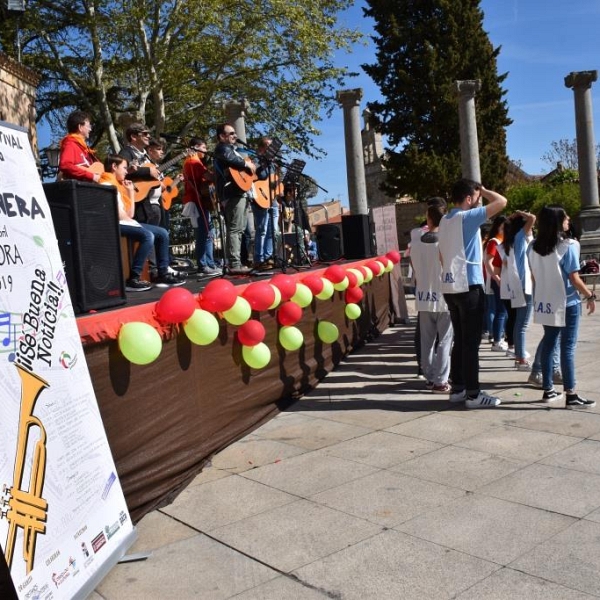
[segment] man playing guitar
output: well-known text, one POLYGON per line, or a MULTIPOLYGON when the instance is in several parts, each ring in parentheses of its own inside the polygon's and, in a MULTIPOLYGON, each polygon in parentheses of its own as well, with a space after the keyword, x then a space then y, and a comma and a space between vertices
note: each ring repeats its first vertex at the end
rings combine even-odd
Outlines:
POLYGON ((68 134, 60 141, 59 179, 72 179, 90 182, 98 182, 101 174, 104 170, 103 165, 96 156, 94 151, 87 144, 92 128, 90 115, 84 111, 76 110, 69 115, 66 124, 68 134))
POLYGON ((241 242, 246 223, 246 214, 247 194, 235 182, 233 172, 255 175, 256 168, 251 161, 242 157, 237 151, 234 144, 237 138, 233 125, 226 123, 217 126, 217 144, 214 152, 217 195, 223 208, 227 232, 227 242, 226 247, 229 271, 233 274, 246 274, 251 270, 241 264, 241 242))

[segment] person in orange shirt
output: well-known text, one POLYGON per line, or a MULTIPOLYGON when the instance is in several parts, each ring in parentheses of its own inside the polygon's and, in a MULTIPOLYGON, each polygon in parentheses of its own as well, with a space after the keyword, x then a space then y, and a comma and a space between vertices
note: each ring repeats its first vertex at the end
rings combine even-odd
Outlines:
POLYGON ((59 179, 72 179, 90 182, 98 182, 102 171, 102 164, 97 157, 93 149, 87 145, 92 128, 90 115, 84 111, 76 110, 68 116, 66 124, 68 134, 60 141, 59 179))
POLYGON ((119 227, 122 235, 139 243, 134 255, 129 277, 126 282, 126 291, 144 291, 152 288, 152 284, 139 279, 144 265, 153 247, 155 248, 158 268, 158 275, 153 284, 158 287, 181 286, 184 282, 169 273, 169 240, 167 231, 161 227, 144 223, 140 223, 133 218, 134 210, 134 183, 126 178, 128 170, 128 161, 120 155, 108 155, 104 163, 105 172, 100 176, 100 183, 107 185, 113 185, 117 188, 119 227))

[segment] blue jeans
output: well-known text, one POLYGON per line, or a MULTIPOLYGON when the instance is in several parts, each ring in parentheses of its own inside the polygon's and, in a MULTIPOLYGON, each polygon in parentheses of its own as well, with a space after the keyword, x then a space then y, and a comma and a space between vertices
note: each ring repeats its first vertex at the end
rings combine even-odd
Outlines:
MULTIPOLYGON (((542 361, 543 341, 543 337, 539 343, 536 350, 534 360, 532 366, 532 373, 542 373, 542 361)), ((559 345, 560 333, 556 340, 552 353, 553 372, 560 372, 560 360, 559 345)))
POLYGON ((198 228, 195 230, 196 236, 196 257, 199 270, 207 267, 211 268, 215 268, 213 253, 213 248, 214 230, 212 226, 211 216, 208 210, 203 208, 199 208, 198 228))
POLYGON ((273 239, 273 230, 278 231, 278 224, 279 210, 277 202, 269 209, 265 209, 259 206, 255 201, 251 203, 254 220, 255 231, 254 246, 254 260, 255 264, 259 264, 274 256, 273 239))
POLYGON ((119 224, 120 233, 126 237, 139 243, 139 244, 134 254, 131 267, 130 278, 139 278, 145 262, 154 246, 156 253, 156 258, 159 275, 163 275, 167 273, 169 264, 169 239, 167 230, 161 227, 144 223, 140 223, 141 227, 123 224, 119 224))
POLYGON ((563 386, 565 391, 574 391, 576 383, 575 378, 575 366, 574 359, 581 308, 580 303, 566 307, 565 327, 557 327, 544 325, 544 336, 542 340, 542 354, 541 359, 543 382, 543 389, 550 390, 553 386, 553 367, 552 352, 560 334, 560 360, 563 379, 563 386))
POLYGON ((516 315, 514 327, 514 336, 515 358, 523 360, 525 359, 525 334, 528 328, 532 313, 532 295, 528 294, 525 294, 526 306, 516 308, 516 315))
POLYGON ((497 343, 501 341, 504 334, 506 320, 508 315, 505 307, 500 297, 500 290, 498 284, 494 281, 491 282, 492 295, 488 294, 487 296, 491 326, 489 331, 493 338, 493 341, 497 343))

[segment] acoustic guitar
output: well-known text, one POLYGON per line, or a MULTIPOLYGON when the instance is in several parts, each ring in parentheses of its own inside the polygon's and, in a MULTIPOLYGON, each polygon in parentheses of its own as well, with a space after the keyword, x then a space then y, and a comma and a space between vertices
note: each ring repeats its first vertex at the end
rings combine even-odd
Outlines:
POLYGON ((257 180, 254 182, 255 198, 256 203, 263 209, 268 209, 271 205, 271 198, 275 201, 278 196, 282 196, 283 194, 284 187, 277 174, 273 173, 270 174, 268 179, 262 180, 257 180))
POLYGON ((250 190, 253 184, 256 179, 256 175, 249 172, 245 170, 238 170, 232 167, 229 167, 229 172, 233 181, 241 191, 246 192, 250 190))
POLYGON ((170 177, 165 176, 161 182, 163 188, 162 195, 162 202, 164 210, 169 210, 172 204, 173 199, 176 198, 179 192, 178 186, 179 182, 183 180, 183 175, 177 175, 174 179, 170 177))
MULTIPOLYGON (((135 188, 134 197, 135 202, 143 201, 148 195, 152 189, 161 186, 161 180, 157 179, 153 179, 149 180, 135 180, 134 183, 135 188)), ((158 171, 161 173, 189 154, 188 149, 173 158, 157 167, 158 171)), ((151 167, 156 166, 152 163, 149 162, 137 165, 140 167, 151 167)))

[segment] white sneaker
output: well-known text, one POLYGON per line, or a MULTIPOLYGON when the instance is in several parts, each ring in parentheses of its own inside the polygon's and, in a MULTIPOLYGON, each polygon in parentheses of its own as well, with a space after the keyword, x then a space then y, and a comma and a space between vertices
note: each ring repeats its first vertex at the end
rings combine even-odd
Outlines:
POLYGON ((464 405, 468 408, 491 408, 499 406, 501 404, 501 400, 499 398, 492 396, 488 394, 484 391, 480 391, 475 399, 467 398, 464 405))
POLYGON ((541 389, 543 388, 543 380, 542 373, 540 372, 536 372, 532 371, 528 379, 528 383, 532 385, 532 386, 536 388, 541 389))
POLYGON ((449 401, 452 403, 457 403, 465 401, 467 397, 466 392, 466 390, 460 390, 462 391, 451 392, 449 396, 449 401))
POLYGON ((524 362, 515 361, 515 369, 519 371, 531 371, 531 364, 528 360, 524 360, 524 362))
POLYGON ((505 341, 501 341, 499 342, 494 342, 492 345, 491 350, 495 352, 504 352, 508 349, 508 345, 505 341))
POLYGON ((515 352, 514 347, 510 348, 507 348, 506 353, 505 353, 507 357, 513 358, 516 356, 515 352))

